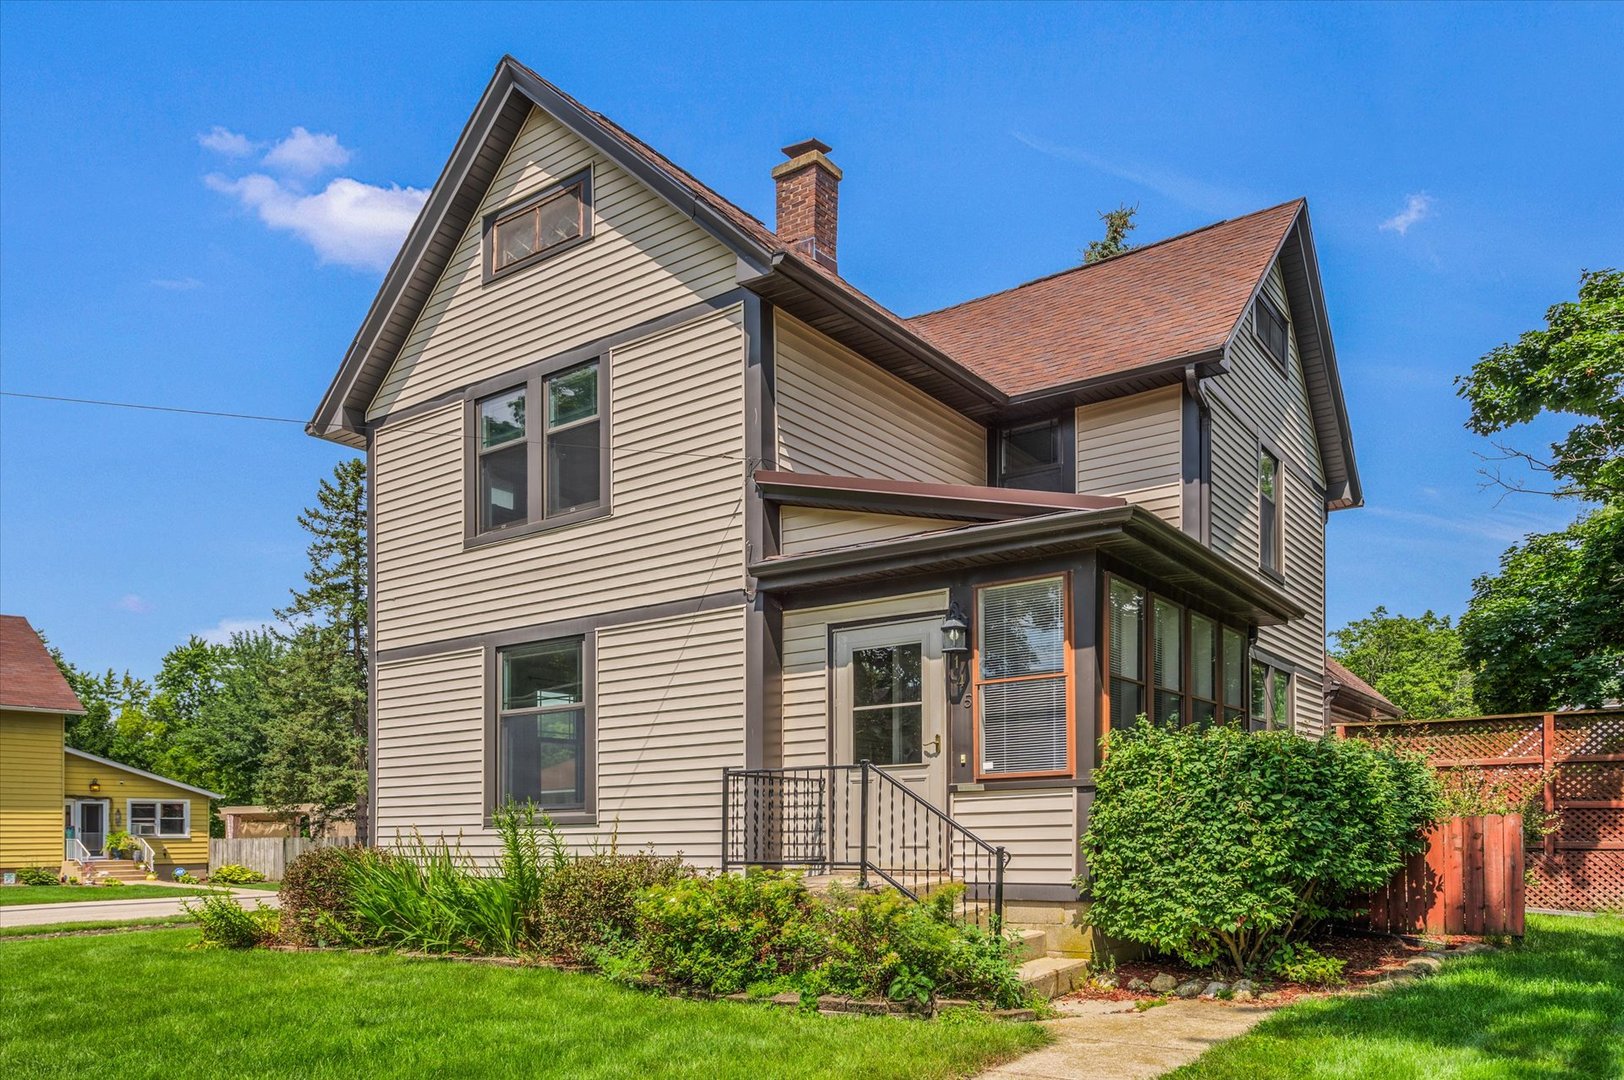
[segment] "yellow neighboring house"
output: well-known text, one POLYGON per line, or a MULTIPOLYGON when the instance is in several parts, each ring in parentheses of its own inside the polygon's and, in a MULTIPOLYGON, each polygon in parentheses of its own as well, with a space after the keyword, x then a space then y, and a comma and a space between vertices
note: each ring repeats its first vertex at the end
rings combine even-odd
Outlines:
POLYGON ((127 878, 149 868, 166 877, 177 867, 206 872, 209 852, 209 801, 220 795, 130 766, 65 746, 65 718, 85 711, 30 624, 21 616, 0 616, 0 873, 30 866, 64 866, 69 873, 91 869, 127 878), (122 830, 139 839, 130 859, 109 859, 108 836, 122 830))

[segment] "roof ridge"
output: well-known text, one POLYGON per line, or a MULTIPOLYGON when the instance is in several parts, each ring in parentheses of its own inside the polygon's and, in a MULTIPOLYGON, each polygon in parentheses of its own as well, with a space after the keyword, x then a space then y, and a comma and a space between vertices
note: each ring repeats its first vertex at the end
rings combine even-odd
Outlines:
POLYGON ((1189 238, 1211 230, 1267 214, 1295 204, 1306 204, 1306 197, 1299 196, 1284 202, 1204 225, 1145 244, 1091 263, 1086 263, 1056 271, 989 293, 973 297, 949 305, 905 317, 910 322, 950 311, 1059 278, 1075 274, 1100 266, 1121 261, 1143 252, 1189 238))

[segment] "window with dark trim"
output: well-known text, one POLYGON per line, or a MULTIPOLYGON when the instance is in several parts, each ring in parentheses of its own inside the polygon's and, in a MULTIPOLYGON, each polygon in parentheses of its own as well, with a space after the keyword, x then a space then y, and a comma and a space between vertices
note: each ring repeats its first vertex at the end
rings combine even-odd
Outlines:
POLYGON ((601 414, 605 369, 603 362, 594 359, 477 400, 474 411, 474 483, 477 490, 472 533, 487 534, 552 519, 571 519, 606 505, 605 440, 601 414))
POLYGON ((1190 721, 1202 727, 1211 726, 1219 717, 1220 676, 1219 667, 1221 648, 1218 624, 1214 619, 1191 611, 1188 622, 1190 650, 1189 676, 1189 692, 1191 704, 1190 721))
POLYGON ((586 776, 588 716, 582 639, 575 638, 507 647, 498 652, 499 681, 496 726, 497 781, 496 804, 531 803, 547 811, 584 811, 587 807, 586 776))
POLYGON ((1265 448, 1259 451, 1258 474, 1259 478, 1259 561, 1262 568, 1278 575, 1281 571, 1281 559, 1283 544, 1283 524, 1281 510, 1281 472, 1279 459, 1265 448))
POLYGON ((1069 627, 1069 595, 1064 575, 978 587, 976 592, 975 651, 973 666, 978 776, 1068 776, 1073 772, 1071 689, 1072 663, 1069 627))
POLYGON ((1001 475, 1006 478, 1044 472, 1058 467, 1061 461, 1059 421, 1051 419, 1039 422, 1008 427, 1001 430, 999 442, 999 464, 1001 475))
POLYGON ((1104 624, 1108 668, 1106 723, 1111 731, 1132 728, 1143 715, 1165 725, 1209 725, 1221 715, 1225 723, 1245 723, 1248 717, 1245 676, 1248 653, 1247 638, 1244 632, 1147 590, 1113 573, 1107 576, 1104 624))
POLYGON ((1252 730, 1293 730, 1294 724, 1291 706, 1291 673, 1262 660, 1254 659, 1251 666, 1251 695, 1250 726, 1252 730))
POLYGON ((501 209, 487 216, 484 225, 484 268, 487 281, 521 268, 587 240, 592 236, 591 187, 590 171, 584 171, 514 206, 501 209))
POLYGON ((1108 639, 1110 662, 1109 704, 1109 725, 1114 730, 1131 728, 1147 710, 1144 662, 1145 611, 1146 591, 1113 576, 1108 589, 1108 639))
POLYGON ((1246 637, 1240 631, 1224 626, 1221 636, 1221 652, 1220 667, 1222 672, 1223 714, 1226 723, 1242 723, 1246 718, 1246 668, 1247 648, 1246 637))
POLYGON ((1180 606, 1160 597, 1154 597, 1152 605, 1152 667, 1154 690, 1154 715, 1158 724, 1189 722, 1190 714, 1183 709, 1183 631, 1184 627, 1183 610, 1180 606))
POLYGON ((1260 294, 1254 306, 1254 333, 1265 350, 1283 371, 1288 370, 1289 357, 1288 344, 1289 331, 1286 317, 1267 295, 1260 294))

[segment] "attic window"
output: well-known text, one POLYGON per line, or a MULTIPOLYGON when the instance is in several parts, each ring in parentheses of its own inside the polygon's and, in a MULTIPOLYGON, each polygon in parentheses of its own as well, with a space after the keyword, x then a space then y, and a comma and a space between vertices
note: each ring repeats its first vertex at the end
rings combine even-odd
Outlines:
POLYGON ((1288 363, 1288 325, 1286 317, 1266 295, 1259 295, 1254 308, 1254 332, 1261 344, 1282 370, 1286 370, 1288 363))
POLYGON ((484 226, 485 280, 489 281, 590 239, 592 227, 590 171, 584 171, 517 204, 487 215, 484 226))

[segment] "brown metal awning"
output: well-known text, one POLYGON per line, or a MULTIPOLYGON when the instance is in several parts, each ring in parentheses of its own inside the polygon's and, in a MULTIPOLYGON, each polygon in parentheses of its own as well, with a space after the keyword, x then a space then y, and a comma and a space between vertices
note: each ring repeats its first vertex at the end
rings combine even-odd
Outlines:
POLYGON ((1171 586, 1201 598, 1220 609, 1259 625, 1274 625, 1305 616, 1306 611, 1278 586, 1242 568, 1141 507, 1125 504, 1101 508, 1062 510, 807 553, 774 557, 754 562, 748 568, 762 592, 781 595, 808 593, 831 587, 1053 557, 1086 550, 1106 552, 1171 586))

